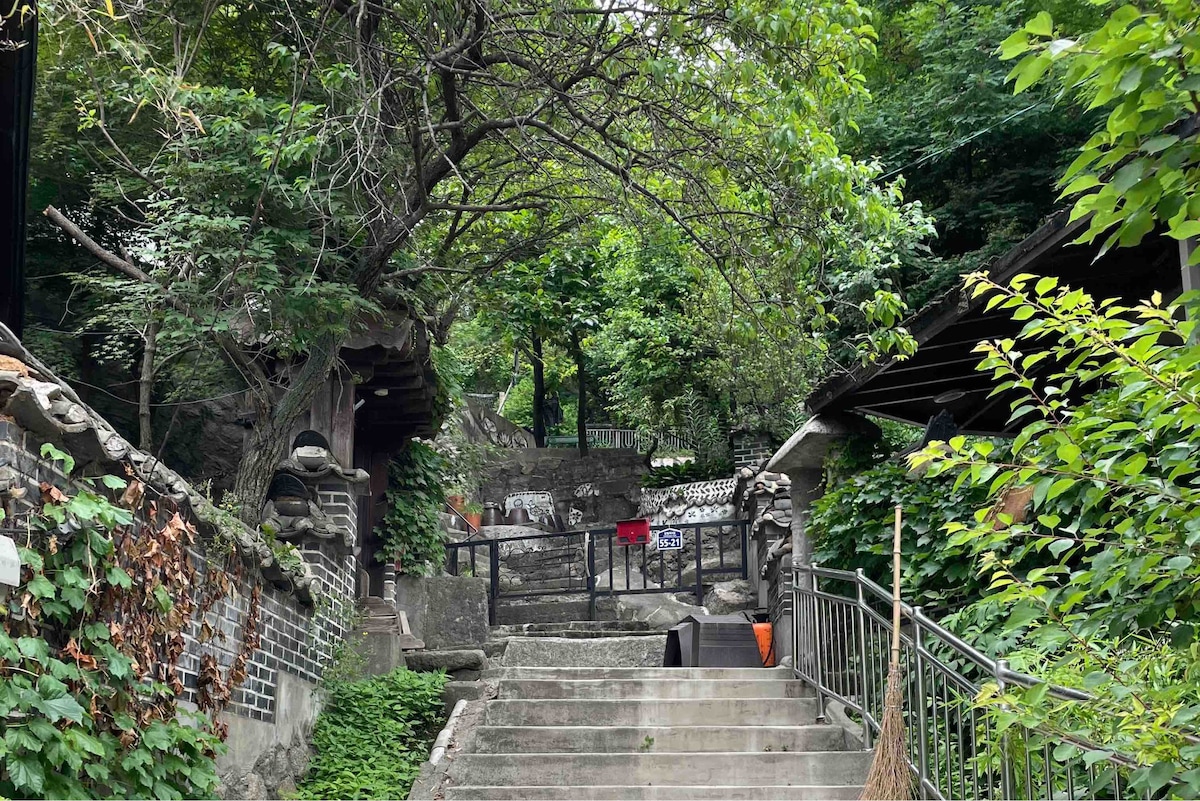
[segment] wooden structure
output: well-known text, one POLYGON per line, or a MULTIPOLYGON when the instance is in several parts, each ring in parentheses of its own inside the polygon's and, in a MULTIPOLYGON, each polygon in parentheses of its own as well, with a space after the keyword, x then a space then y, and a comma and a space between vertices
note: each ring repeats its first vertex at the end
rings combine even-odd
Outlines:
POLYGON ((314 430, 328 438, 331 452, 341 465, 364 469, 371 475, 368 492, 356 499, 356 521, 360 575, 370 575, 369 587, 360 587, 360 594, 379 596, 383 593, 384 566, 374 559, 379 544, 373 532, 385 513, 384 497, 387 487, 388 465, 392 457, 414 437, 432 437, 435 433, 435 402, 438 384, 430 355, 430 341, 423 322, 394 311, 369 323, 366 329, 347 340, 340 351, 341 365, 314 399, 308 413, 297 422, 296 431, 314 430))
MULTIPOLYGON (((924 426, 943 411, 950 413, 959 432, 986 435, 1006 435, 1014 432, 1009 421, 1011 394, 990 396, 995 384, 990 373, 975 370, 982 357, 972 350, 981 341, 1015 336, 1024 324, 1012 320, 1010 310, 985 310, 985 299, 971 299, 960 287, 950 291, 921 310, 906 323, 920 346, 912 358, 864 367, 828 380, 806 400, 812 414, 828 415, 843 412, 865 413, 924 426)), ((1062 211, 1002 257, 989 270, 993 279, 1003 284, 1019 273, 1058 277, 1062 284, 1081 289, 1097 298, 1118 297, 1130 302, 1145 301, 1157 290, 1169 299, 1198 284, 1195 268, 1181 270, 1181 256, 1188 251, 1167 236, 1152 234, 1136 247, 1114 249, 1097 259, 1099 244, 1077 245, 1070 244, 1086 227, 1086 219, 1069 223, 1069 211, 1062 211)))

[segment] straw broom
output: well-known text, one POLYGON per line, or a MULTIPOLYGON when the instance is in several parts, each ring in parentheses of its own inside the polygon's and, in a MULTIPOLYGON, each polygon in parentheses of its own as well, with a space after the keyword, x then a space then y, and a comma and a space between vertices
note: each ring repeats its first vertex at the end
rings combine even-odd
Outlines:
POLYGON ((911 797, 912 785, 908 763, 902 707, 902 676, 900 666, 900 554, 902 507, 896 504, 893 543, 892 628, 891 653, 884 702, 884 710, 871 767, 861 796, 863 800, 882 801, 889 799, 898 799, 902 801, 911 797))

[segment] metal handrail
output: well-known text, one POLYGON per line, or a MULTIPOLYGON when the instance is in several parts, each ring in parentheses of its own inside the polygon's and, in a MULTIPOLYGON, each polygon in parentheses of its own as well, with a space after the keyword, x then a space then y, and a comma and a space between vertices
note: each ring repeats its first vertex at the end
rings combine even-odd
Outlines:
MULTIPOLYGON (((992 659, 926 615, 920 607, 901 603, 901 653, 909 766, 922 798, 1055 799, 1128 798, 1130 774, 1142 766, 1134 760, 1083 740, 1015 725, 1000 730, 990 711, 974 702, 986 682, 994 682, 1002 692, 1008 686, 1032 687, 1048 683, 1010 668, 1005 659, 992 659), (1059 758, 1053 746, 1066 743, 1079 752, 1059 758), (1089 763, 1082 756, 1088 751, 1103 754, 1089 763)), ((859 571, 834 570, 813 565, 795 565, 792 590, 794 674, 815 689, 819 721, 825 721, 828 702, 838 702, 861 719, 864 748, 869 749, 879 733, 890 653, 891 617, 875 608, 891 605, 891 593, 859 571), (821 580, 844 583, 837 592, 821 586, 821 580)), ((1049 683, 1046 694, 1067 701, 1085 703, 1093 700, 1091 694, 1049 683)))
MULTIPOLYGON (((969 660, 993 676, 998 676, 1009 682, 1026 688, 1046 683, 1042 679, 1012 670, 987 656, 925 614, 920 606, 914 607, 901 600, 901 616, 912 619, 959 655, 969 660)), ((822 568, 816 565, 798 567, 799 572, 806 572, 815 577, 843 580, 857 583, 873 594, 881 601, 890 605, 892 601, 891 592, 865 576, 861 570, 851 571, 822 568)), ((1047 692, 1052 696, 1065 700, 1092 701, 1091 695, 1083 691, 1051 684, 1047 692)), ((891 625, 886 616, 878 615, 879 620, 891 625)))

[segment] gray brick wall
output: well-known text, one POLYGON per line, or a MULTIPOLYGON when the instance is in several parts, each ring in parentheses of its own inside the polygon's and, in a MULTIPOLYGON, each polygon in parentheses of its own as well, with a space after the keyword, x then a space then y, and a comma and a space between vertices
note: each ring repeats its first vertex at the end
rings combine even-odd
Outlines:
MULTIPOLYGON (((259 623, 260 646, 247 663, 247 680, 235 693, 226 713, 267 723, 275 723, 278 677, 281 671, 315 684, 339 641, 345 638, 355 596, 355 564, 353 555, 340 553, 332 543, 302 547, 301 553, 321 582, 321 592, 314 609, 303 605, 292 595, 274 588, 253 571, 237 582, 229 596, 217 602, 204 619, 193 619, 185 633, 186 649, 180 660, 179 673, 185 689, 183 700, 194 703, 197 699, 197 681, 202 657, 209 653, 226 669, 242 648, 242 633, 254 586, 260 588, 259 623), (215 633, 206 643, 200 640, 204 621, 215 633)), ((39 455, 41 441, 12 422, 0 421, 0 489, 24 486, 29 497, 36 498, 39 482, 45 481, 69 491, 73 482, 39 455)), ((357 530, 357 507, 345 486, 334 484, 320 487, 326 511, 357 530)), ((191 555, 201 575, 215 563, 202 547, 191 555)))

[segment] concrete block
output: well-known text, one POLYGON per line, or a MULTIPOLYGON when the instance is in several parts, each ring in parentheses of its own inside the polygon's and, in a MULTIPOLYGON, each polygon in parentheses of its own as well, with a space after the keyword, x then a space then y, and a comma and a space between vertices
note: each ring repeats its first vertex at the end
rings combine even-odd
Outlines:
POLYGON ((546 786, 614 785, 622 783, 707 786, 711 787, 752 786, 763 781, 764 776, 786 777, 798 784, 854 785, 862 782, 869 766, 870 752, 832 752, 740 753, 706 754, 702 760, 688 754, 461 754, 450 768, 450 776, 485 776, 492 785, 546 786))
POLYGON ((623 680, 605 679, 577 680, 551 679, 547 680, 506 678, 500 681, 499 697, 506 699, 638 699, 793 698, 810 697, 813 692, 801 681, 755 680, 731 680, 627 679, 623 680))
POLYGON ((430 577, 396 576, 396 607, 406 612, 413 634, 433 649, 467 645, 480 645, 488 639, 488 582, 487 578, 439 576, 430 577))
POLYGON ((531 727, 483 726, 476 729, 470 750, 475 753, 659 753, 782 752, 842 750, 844 734, 840 727, 814 724, 805 726, 681 726, 611 727, 599 726, 531 727))
POLYGON ((446 788, 444 801, 549 801, 553 799, 569 799, 576 801, 830 801, 837 799, 859 799, 862 786, 783 785, 730 787, 635 785, 561 787, 543 786, 458 786, 446 788))
POLYGON ((452 711, 456 703, 460 700, 474 701, 484 698, 487 692, 487 683, 480 681, 451 681, 444 686, 443 697, 445 704, 445 709, 447 716, 452 711))

